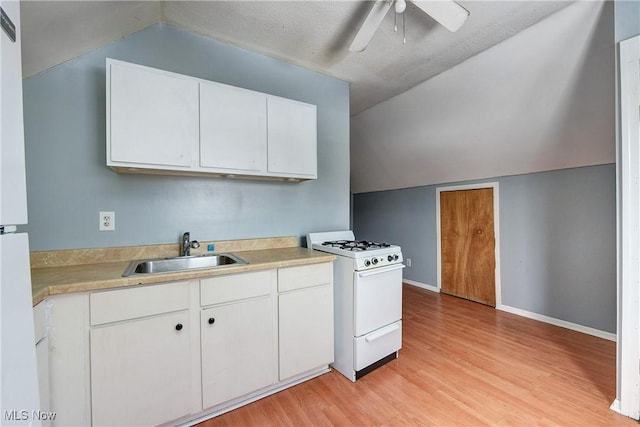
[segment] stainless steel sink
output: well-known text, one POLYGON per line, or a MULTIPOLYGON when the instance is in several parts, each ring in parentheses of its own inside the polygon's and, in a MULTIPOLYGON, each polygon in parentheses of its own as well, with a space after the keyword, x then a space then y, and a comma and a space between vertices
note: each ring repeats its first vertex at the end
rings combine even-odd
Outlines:
POLYGON ((161 273, 165 273, 178 271, 200 269, 205 269, 238 264, 248 264, 244 260, 231 254, 204 254, 206 255, 176 257, 172 258, 165 258, 142 260, 135 260, 130 263, 121 276, 125 277, 136 274, 161 273))

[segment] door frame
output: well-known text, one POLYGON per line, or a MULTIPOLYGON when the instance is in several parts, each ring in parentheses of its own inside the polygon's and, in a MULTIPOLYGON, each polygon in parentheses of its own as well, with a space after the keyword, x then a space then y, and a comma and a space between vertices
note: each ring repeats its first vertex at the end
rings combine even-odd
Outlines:
POLYGON ((495 266, 495 292, 496 308, 501 306, 500 262, 499 203, 499 182, 488 182, 481 183, 458 185, 442 187, 436 187, 436 210, 437 250, 437 291, 441 292, 442 283, 441 260, 441 237, 440 198, 442 192, 483 189, 493 189, 493 208, 494 228, 495 246, 494 250, 495 266))
POLYGON ((640 102, 640 35, 619 43, 620 90, 619 94, 620 106, 619 143, 617 147, 618 234, 617 337, 617 396, 611 408, 636 420, 640 415, 640 372, 638 366, 640 358, 640 291, 638 283, 640 282, 640 219, 640 157, 638 123, 638 106, 640 102))

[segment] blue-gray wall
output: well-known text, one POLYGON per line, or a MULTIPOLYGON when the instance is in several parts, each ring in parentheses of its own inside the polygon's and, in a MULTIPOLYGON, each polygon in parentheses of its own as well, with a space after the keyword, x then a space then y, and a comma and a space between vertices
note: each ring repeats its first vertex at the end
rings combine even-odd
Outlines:
POLYGON ((640 34, 640 1, 636 0, 618 0, 614 2, 615 26, 615 41, 618 42, 640 34))
MULTIPOLYGON (((483 182, 499 182, 500 249, 502 304, 612 333, 616 332, 616 233, 615 164, 603 165, 497 178, 483 182)), ((437 285, 436 256, 436 188, 447 184, 398 190, 357 194, 353 195, 353 225, 357 238, 382 240, 401 245, 404 257, 412 259, 412 267, 405 269, 404 275, 406 279, 433 286, 437 285)))
POLYGON ((29 223, 31 250, 46 250, 176 242, 182 231, 191 231, 193 239, 216 240, 291 235, 304 236, 307 232, 347 228, 349 223, 349 94, 348 83, 264 56, 229 46, 166 24, 157 24, 113 43, 24 80, 24 101, 29 223), (118 59, 316 104, 318 117, 318 180, 298 184, 205 178, 153 176, 117 174, 105 166, 105 61, 107 57, 118 59), (115 211, 116 232, 98 232, 98 211, 115 211))

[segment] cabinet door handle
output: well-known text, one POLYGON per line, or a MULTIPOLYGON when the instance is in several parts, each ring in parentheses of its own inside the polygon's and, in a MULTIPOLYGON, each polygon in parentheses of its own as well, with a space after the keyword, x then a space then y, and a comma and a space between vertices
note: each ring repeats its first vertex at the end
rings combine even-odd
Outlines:
POLYGON ((175 327, 176 330, 179 331, 183 329, 183 325, 180 323, 178 323, 175 327))
POLYGON ((208 319, 208 323, 211 325, 213 325, 215 322, 215 318, 211 317, 208 319))

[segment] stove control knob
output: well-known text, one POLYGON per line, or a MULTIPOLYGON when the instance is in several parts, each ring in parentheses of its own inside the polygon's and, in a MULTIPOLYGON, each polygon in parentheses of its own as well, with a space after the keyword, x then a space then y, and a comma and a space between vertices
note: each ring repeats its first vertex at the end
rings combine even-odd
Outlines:
POLYGON ((375 266, 378 262, 378 259, 377 258, 373 258, 372 261, 372 262, 375 266))
POLYGON ((394 261, 396 261, 400 258, 399 257, 396 253, 394 256, 394 261))
POLYGON ((366 267, 369 267, 371 264, 372 263, 368 260, 364 260, 366 261, 364 263, 366 267))
POLYGON ((389 262, 392 262, 394 259, 395 258, 391 255, 390 254, 387 258, 389 262))

